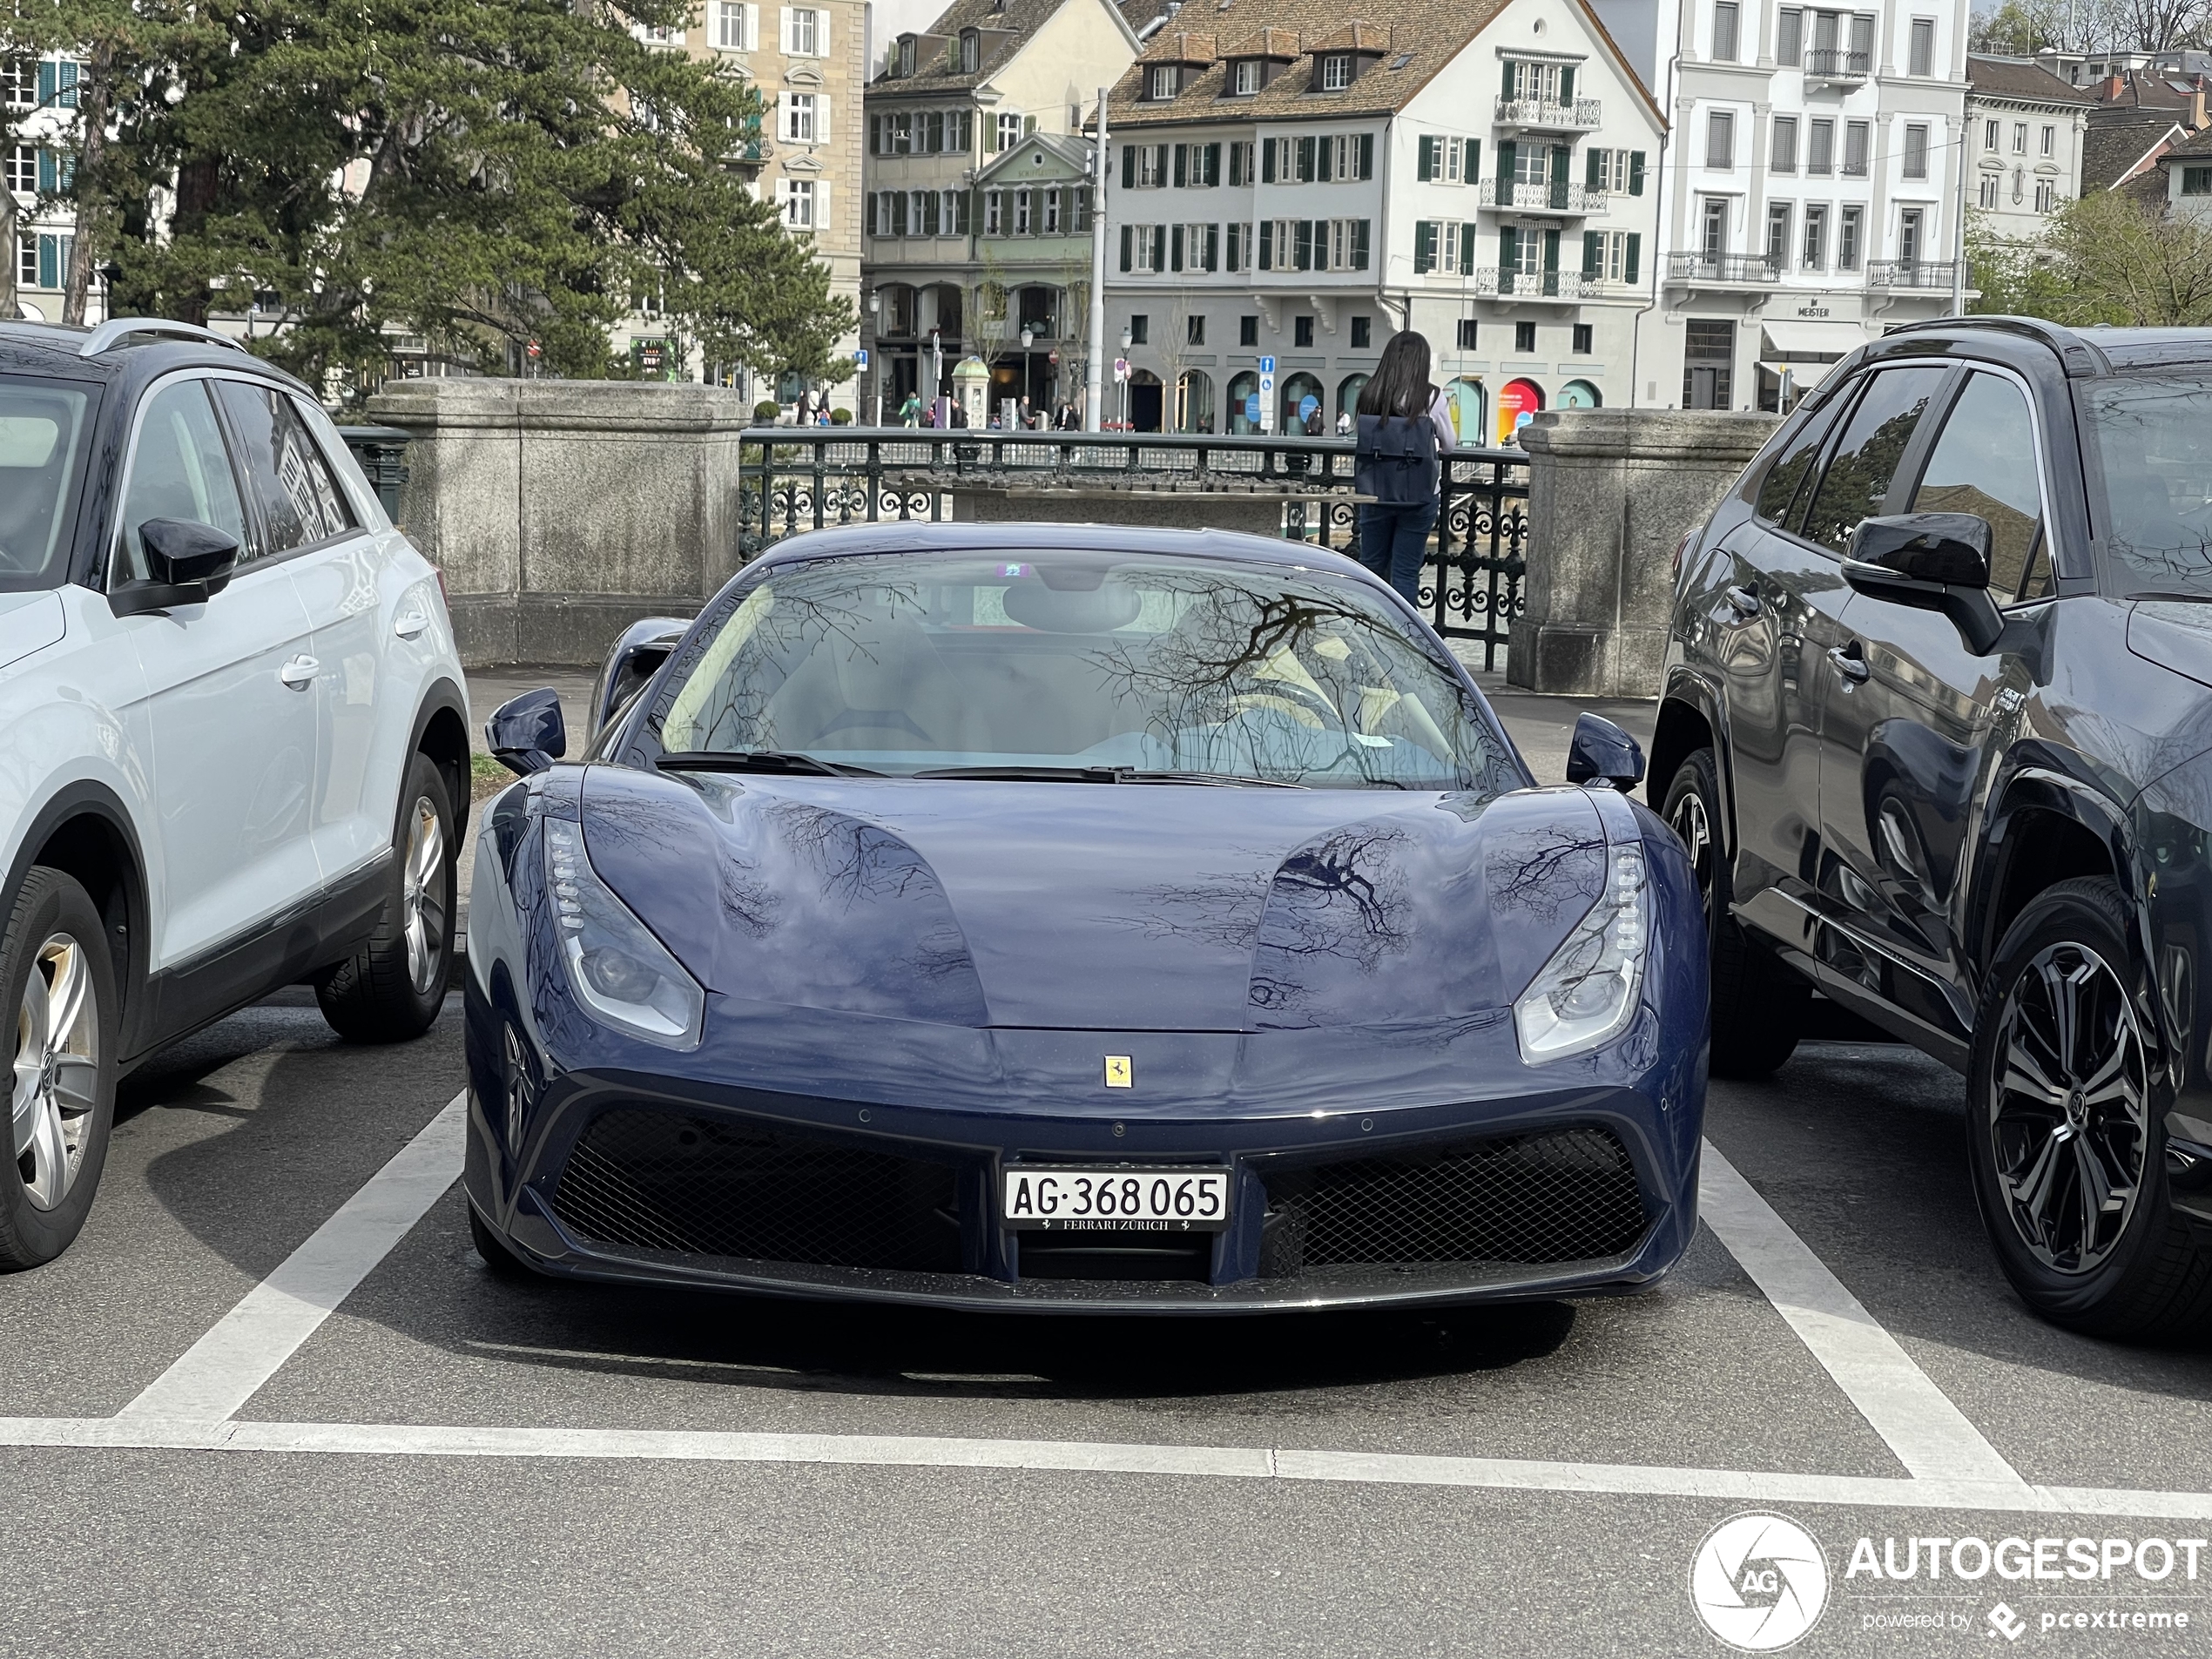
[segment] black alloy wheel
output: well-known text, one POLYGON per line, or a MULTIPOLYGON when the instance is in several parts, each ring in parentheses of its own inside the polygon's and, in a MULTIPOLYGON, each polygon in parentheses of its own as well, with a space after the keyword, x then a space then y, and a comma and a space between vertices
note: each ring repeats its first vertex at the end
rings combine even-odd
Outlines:
POLYGON ((2186 1334, 2212 1313, 2212 1251, 2170 1204, 2166 1177, 2163 1118, 2169 1093, 2161 1040, 2151 1015, 2150 984, 2120 889, 2108 879, 2082 878, 2059 883, 2030 902, 2008 928, 1985 988, 1968 1080, 1968 1150, 1976 1197, 2003 1271, 2026 1302, 2051 1320, 2095 1335, 2143 1340, 2186 1334))
POLYGON ((1730 874, 1720 841, 1722 818, 1715 752, 1708 745, 1686 756, 1670 781, 1661 815, 1682 840, 1693 865, 1706 915, 1709 938, 1711 1008, 1710 1071, 1717 1076, 1750 1080, 1769 1076, 1791 1057, 1802 1031, 1811 987, 1745 932, 1730 913, 1730 874))

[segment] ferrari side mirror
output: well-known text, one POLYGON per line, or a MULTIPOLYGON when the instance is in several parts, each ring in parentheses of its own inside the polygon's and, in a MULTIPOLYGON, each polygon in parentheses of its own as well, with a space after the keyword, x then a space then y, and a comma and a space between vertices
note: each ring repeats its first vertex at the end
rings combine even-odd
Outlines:
POLYGON ((518 775, 527 776, 546 770, 566 753, 565 725, 557 694, 548 688, 522 693, 496 709, 485 725, 487 742, 495 758, 518 775))
POLYGON ((1615 723, 1587 711, 1579 716, 1572 738, 1567 765, 1567 782, 1585 786, 1602 780, 1624 793, 1632 789, 1644 776, 1645 761, 1640 746, 1633 737, 1615 723))

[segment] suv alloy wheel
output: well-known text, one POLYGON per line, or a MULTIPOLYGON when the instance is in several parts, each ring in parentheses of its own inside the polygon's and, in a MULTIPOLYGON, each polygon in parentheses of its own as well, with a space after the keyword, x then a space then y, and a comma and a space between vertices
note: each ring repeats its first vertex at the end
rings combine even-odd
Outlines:
POLYGON ((105 926, 84 888, 62 871, 35 867, 17 895, 0 948, 0 995, 12 1017, 10 1161, 0 1171, 0 1271, 34 1267, 59 1255, 74 1239, 89 1213, 105 1160, 112 1115, 118 1009, 105 926))
POLYGON ((319 1004, 332 1029, 351 1041, 396 1042, 419 1036, 435 1020, 446 990, 455 910, 457 849, 446 786, 437 766, 418 752, 410 757, 401 795, 401 812, 395 834, 392 884, 374 934, 361 951, 334 970, 317 989, 319 1004))
POLYGON ((2095 1335, 2137 1339, 2193 1326, 2212 1310, 2212 1253, 2168 1201, 2163 1120, 2169 1094, 2158 1035, 2147 1016, 2149 983, 2118 887, 2107 878, 2081 878, 2059 883, 2030 902, 2008 928, 1983 996, 1968 1082, 1968 1151, 1977 1202, 2004 1271, 2024 1299, 2047 1318, 2095 1335))
POLYGON ((1730 914, 1729 873, 1717 833, 1721 814, 1715 752, 1706 745, 1684 757, 1669 787, 1661 815, 1683 842, 1695 869, 1709 928, 1711 997, 1710 1072, 1716 1076, 1752 1079, 1770 1074, 1788 1060, 1797 1046, 1811 989, 1807 982, 1774 960, 1770 953, 1749 938, 1730 914))

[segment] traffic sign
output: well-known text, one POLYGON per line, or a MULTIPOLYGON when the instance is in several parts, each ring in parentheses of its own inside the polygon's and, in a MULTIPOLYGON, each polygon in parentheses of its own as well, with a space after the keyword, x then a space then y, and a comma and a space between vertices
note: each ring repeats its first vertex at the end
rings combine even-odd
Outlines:
POLYGON ((1127 359, 1116 357, 1114 363, 1114 374, 1116 381, 1126 381, 1130 377, 1130 364, 1127 359))
POLYGON ((854 366, 856 369, 865 371, 869 367, 869 353, 866 348, 857 349, 853 355, 854 366))
POLYGON ((1276 369, 1276 358, 1272 354, 1258 357, 1258 370, 1264 379, 1271 380, 1276 369))

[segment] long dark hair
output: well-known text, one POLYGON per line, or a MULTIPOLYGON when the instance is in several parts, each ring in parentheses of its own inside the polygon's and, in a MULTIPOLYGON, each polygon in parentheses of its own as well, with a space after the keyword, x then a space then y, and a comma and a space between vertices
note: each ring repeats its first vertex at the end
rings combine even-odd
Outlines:
POLYGON ((1357 407, 1360 415, 1415 416, 1426 414, 1438 392, 1429 380, 1432 361, 1431 346, 1424 335, 1410 329, 1393 335, 1384 347, 1376 373, 1361 388, 1357 407))

